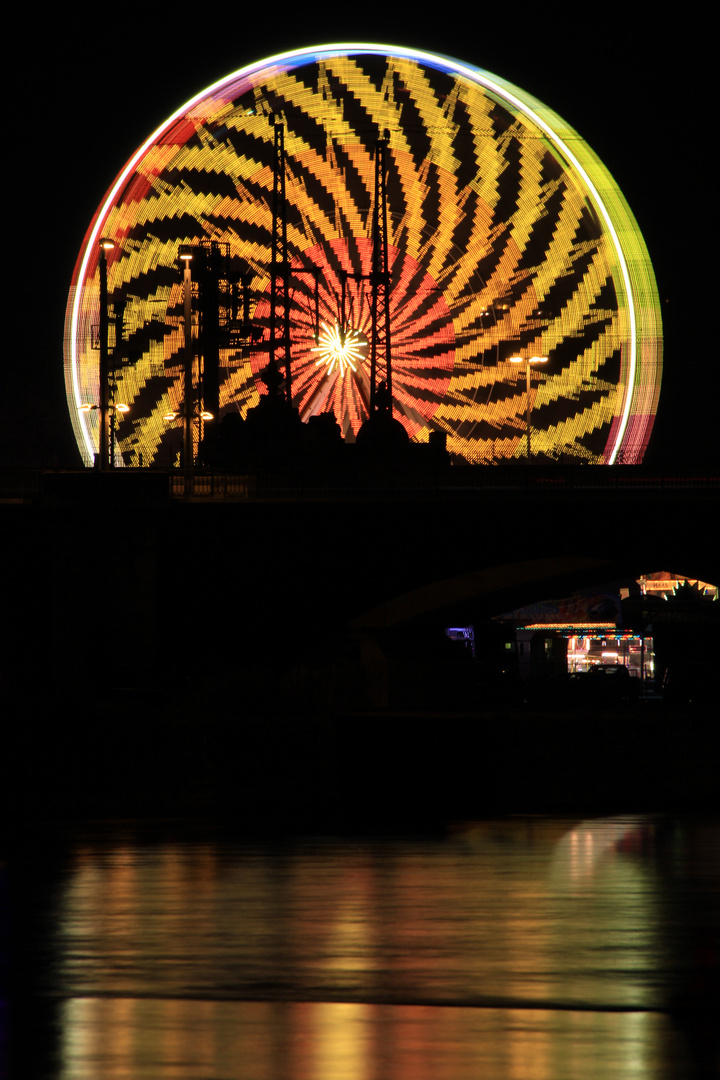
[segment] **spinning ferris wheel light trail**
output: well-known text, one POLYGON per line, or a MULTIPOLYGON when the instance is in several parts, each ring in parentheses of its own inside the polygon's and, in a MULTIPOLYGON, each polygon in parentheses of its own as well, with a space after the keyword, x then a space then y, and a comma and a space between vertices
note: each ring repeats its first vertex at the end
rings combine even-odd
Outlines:
POLYGON ((374 386, 391 384, 393 414, 413 441, 426 443, 433 432, 442 433, 455 464, 487 464, 525 457, 527 394, 509 369, 511 355, 547 356, 546 372, 531 407, 533 455, 570 463, 640 462, 658 410, 663 338, 656 285, 646 247, 630 210, 612 177, 578 134, 532 95, 471 65, 409 48, 344 43, 289 52, 237 70, 193 98, 146 140, 119 174, 90 224, 73 276, 66 314, 65 367, 69 409, 83 459, 91 465, 99 443, 97 412, 81 411, 82 403, 101 400, 92 329, 100 323, 100 237, 115 243, 107 253, 107 302, 111 321, 123 310, 124 338, 112 348, 117 395, 132 411, 118 418, 116 464, 166 464, 176 451, 176 435, 161 418, 182 408, 185 361, 182 280, 176 269, 179 248, 216 245, 245 267, 251 335, 220 341, 215 384, 219 422, 228 411, 245 416, 268 390, 262 376, 271 354, 284 371, 286 394, 303 421, 320 412, 334 413, 345 439, 352 441, 371 411, 374 386), (375 274, 384 290, 374 317, 368 284, 375 274), (381 183, 387 218, 378 217, 377 180, 381 183), (337 317, 342 288, 347 290, 347 316, 337 317), (378 233, 388 262, 377 263, 378 233), (352 332, 342 349, 340 327, 352 332))

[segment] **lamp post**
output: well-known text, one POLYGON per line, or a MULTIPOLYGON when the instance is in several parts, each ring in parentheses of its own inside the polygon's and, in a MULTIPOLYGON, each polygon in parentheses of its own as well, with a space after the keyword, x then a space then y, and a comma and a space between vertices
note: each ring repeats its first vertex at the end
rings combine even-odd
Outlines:
POLYGON ((102 237, 99 241, 100 253, 99 269, 100 279, 100 352, 99 375, 100 386, 99 395, 99 435, 98 466, 100 471, 106 471, 109 466, 109 361, 108 330, 109 326, 108 307, 107 253, 116 246, 112 240, 102 237))
MULTIPOLYGON (((106 421, 106 428, 114 430, 118 418, 118 414, 124 414, 130 411, 130 407, 125 403, 120 403, 110 402, 106 399, 105 411, 106 421)), ((102 424, 102 405, 98 405, 90 403, 84 403, 79 406, 79 411, 86 413, 97 410, 100 412, 99 424, 102 424)), ((113 439, 112 452, 113 456, 110 459, 110 465, 114 468, 114 441, 113 439)), ((100 468, 103 469, 102 458, 99 453, 100 468)))
POLYGON ((214 414, 199 404, 195 406, 193 387, 192 299, 192 286, 191 263, 197 249, 191 245, 180 245, 178 256, 183 268, 184 334, 184 404, 180 411, 170 411, 162 418, 169 423, 181 418, 183 422, 183 465, 185 476, 185 492, 188 499, 192 493, 192 483, 194 463, 193 432, 193 421, 197 420, 200 425, 205 421, 214 420, 214 414))
POLYGON ((179 419, 183 421, 184 432, 183 447, 183 466, 185 498, 190 499, 193 493, 193 474, 194 462, 192 432, 192 424, 195 419, 200 424, 205 421, 210 421, 214 419, 214 415, 206 410, 195 411, 191 408, 183 408, 180 412, 170 411, 164 414, 163 419, 167 422, 171 423, 179 419))
POLYGON ((526 398, 527 396, 526 409, 527 439, 527 459, 529 464, 531 459, 531 370, 531 365, 541 363, 547 362, 547 357, 534 356, 529 358, 525 358, 518 356, 509 358, 511 363, 525 364, 526 376, 526 398))

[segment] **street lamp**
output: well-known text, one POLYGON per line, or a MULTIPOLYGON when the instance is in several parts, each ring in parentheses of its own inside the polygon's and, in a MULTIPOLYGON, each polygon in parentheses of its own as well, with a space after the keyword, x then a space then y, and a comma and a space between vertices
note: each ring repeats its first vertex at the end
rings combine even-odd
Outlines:
POLYGON ((511 363, 526 364, 526 393, 527 397, 526 410, 527 436, 527 459, 530 464, 531 457, 531 365, 541 363, 547 362, 547 357, 534 356, 529 358, 524 358, 519 356, 509 358, 511 363))
MULTIPOLYGON (((115 404, 108 404, 108 411, 116 411, 122 413, 130 412, 130 406, 124 403, 119 403, 115 404)), ((79 411, 83 412, 87 412, 99 409, 98 405, 88 403, 84 403, 79 407, 79 411)))
POLYGON ((192 284, 191 263, 198 249, 192 245, 183 244, 179 247, 178 258, 183 268, 184 342, 184 405, 179 411, 169 410, 163 417, 164 421, 171 422, 179 419, 183 420, 183 450, 184 468, 189 482, 192 475, 194 461, 192 421, 210 421, 214 419, 214 413, 195 404, 193 389, 193 363, 194 359, 192 336, 192 284))
MULTIPOLYGON (((125 403, 119 403, 111 402, 106 399, 105 407, 106 411, 106 427, 109 428, 112 424, 113 432, 117 421, 117 414, 124 414, 130 411, 130 406, 125 403)), ((102 424, 102 405, 88 403, 84 403, 79 406, 79 412, 88 413, 92 411, 100 411, 100 421, 102 424)), ((114 468, 114 455, 110 457, 110 466, 114 468)), ((101 462, 102 458, 99 455, 101 462)))
MULTIPOLYGON (((184 409, 177 411, 171 410, 163 415, 163 420, 170 422, 179 419, 186 420, 186 413, 184 409)), ((209 421, 214 419, 214 415, 206 410, 202 410, 199 412, 191 412, 189 420, 198 419, 205 421, 209 421)))
POLYGON ((171 423, 177 420, 182 420, 185 434, 183 441, 183 447, 182 454, 184 459, 182 463, 185 476, 185 490, 188 498, 191 494, 193 486, 192 482, 194 459, 192 432, 192 425, 193 421, 201 422, 206 421, 211 421, 215 418, 212 413, 204 409, 199 410, 182 408, 178 411, 171 410, 164 414, 163 418, 166 422, 171 423))

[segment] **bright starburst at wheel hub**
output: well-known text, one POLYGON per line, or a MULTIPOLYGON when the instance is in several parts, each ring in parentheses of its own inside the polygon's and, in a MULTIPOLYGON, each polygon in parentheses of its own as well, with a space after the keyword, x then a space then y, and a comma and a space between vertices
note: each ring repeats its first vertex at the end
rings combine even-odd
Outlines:
POLYGON ((318 355, 316 367, 326 366, 325 374, 329 376, 336 372, 341 378, 349 369, 356 374, 359 365, 367 356, 367 341, 362 333, 351 328, 343 329, 336 321, 332 327, 328 327, 325 323, 321 324, 317 346, 310 351, 318 355))

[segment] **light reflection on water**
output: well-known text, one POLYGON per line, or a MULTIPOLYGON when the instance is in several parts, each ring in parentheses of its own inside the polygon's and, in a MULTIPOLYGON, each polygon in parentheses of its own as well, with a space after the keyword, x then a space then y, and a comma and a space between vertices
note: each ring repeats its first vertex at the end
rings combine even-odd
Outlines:
POLYGON ((677 1052, 668 1057, 664 1017, 645 1013, 602 1013, 516 1009, 489 1009, 349 1003, 289 1003, 210 1001, 145 1001, 97 998, 68 1001, 64 1014, 66 1078, 74 1080, 124 1080, 128 1077, 179 1078, 221 1077, 225 1080, 379 1080, 386 1077, 395 1080, 474 1080, 478 1077, 502 1080, 606 1080, 612 1077, 677 1077, 677 1052))
POLYGON ((305 840, 285 845, 241 843, 224 839, 146 841, 126 832, 69 842, 67 866, 51 917, 51 962, 43 988, 61 999, 58 1046, 62 1080, 175 1080, 211 1077, 226 1080, 401 1080, 485 1078, 492 1080, 579 1080, 641 1078, 668 1080, 704 1069, 714 1048, 708 1035, 673 1021, 666 1008, 679 997, 715 991, 718 969, 697 967, 696 938, 709 933, 717 944, 720 890, 720 823, 694 824, 628 818, 580 823, 533 818, 472 824, 443 839, 364 841, 305 840))

